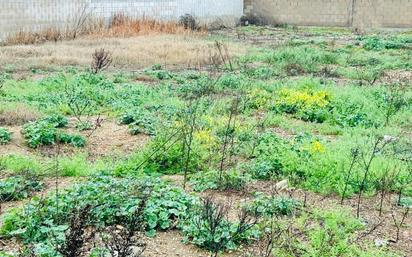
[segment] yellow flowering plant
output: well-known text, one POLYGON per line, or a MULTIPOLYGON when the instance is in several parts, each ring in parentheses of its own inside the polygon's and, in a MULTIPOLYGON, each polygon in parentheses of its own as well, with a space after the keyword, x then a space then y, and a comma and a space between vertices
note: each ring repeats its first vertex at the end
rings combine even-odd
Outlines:
POLYGON ((199 144, 203 149, 207 150, 211 150, 217 146, 218 145, 218 141, 215 135, 213 135, 212 131, 208 129, 204 130, 201 130, 194 132, 194 138, 195 142, 199 144))
POLYGON ((314 122, 321 122, 325 121, 331 106, 331 95, 326 91, 322 90, 314 92, 307 90, 298 90, 283 88, 278 92, 277 97, 274 103, 274 109, 280 112, 292 114, 296 116, 301 119, 314 122))
POLYGON ((248 102, 250 107, 256 109, 263 109, 267 107, 269 105, 273 98, 273 95, 267 91, 263 89, 255 88, 256 89, 252 89, 248 94, 249 101, 248 102))
POLYGON ((316 140, 312 141, 312 142, 310 146, 310 150, 309 150, 312 154, 319 153, 325 153, 326 149, 326 148, 320 141, 316 140))

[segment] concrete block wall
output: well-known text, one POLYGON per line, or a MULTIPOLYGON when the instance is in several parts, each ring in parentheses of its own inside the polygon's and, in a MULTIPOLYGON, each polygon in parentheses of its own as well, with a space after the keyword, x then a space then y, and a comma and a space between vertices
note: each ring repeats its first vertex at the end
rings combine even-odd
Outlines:
POLYGON ((353 18, 353 25, 359 27, 374 27, 397 28, 412 28, 412 0, 356 0, 355 2, 353 18))
POLYGON ((285 23, 289 24, 300 25, 333 26, 371 28, 384 28, 388 27, 399 28, 412 28, 412 0, 245 0, 245 13, 257 15, 265 18, 270 22, 281 24, 285 23))
POLYGON ((123 13, 133 17, 148 17, 157 19, 168 20, 178 19, 182 15, 188 13, 194 15, 202 22, 208 23, 213 21, 218 18, 228 23, 234 23, 237 19, 243 15, 243 0, 0 0, 0 39, 6 37, 7 35, 21 31, 34 31, 44 29, 51 27, 61 27, 72 23, 84 10, 94 16, 99 17, 108 18, 117 13, 123 13))

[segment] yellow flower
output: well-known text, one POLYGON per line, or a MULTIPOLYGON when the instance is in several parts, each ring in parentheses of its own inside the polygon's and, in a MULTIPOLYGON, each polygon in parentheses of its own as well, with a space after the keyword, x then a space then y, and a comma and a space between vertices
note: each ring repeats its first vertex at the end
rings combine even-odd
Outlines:
POLYGON ((326 150, 325 146, 320 142, 316 140, 315 142, 314 140, 311 144, 310 152, 313 153, 324 153, 326 150))
POLYGON ((302 91, 297 91, 289 89, 284 88, 279 91, 279 98, 277 104, 287 105, 294 106, 298 106, 304 109, 309 109, 315 107, 320 107, 322 108, 328 105, 330 96, 327 92, 322 90, 312 93, 306 90, 302 91))
POLYGON ((194 137, 195 141, 199 143, 207 149, 210 149, 216 145, 217 141, 210 130, 199 130, 201 131, 197 131, 194 133, 194 137))

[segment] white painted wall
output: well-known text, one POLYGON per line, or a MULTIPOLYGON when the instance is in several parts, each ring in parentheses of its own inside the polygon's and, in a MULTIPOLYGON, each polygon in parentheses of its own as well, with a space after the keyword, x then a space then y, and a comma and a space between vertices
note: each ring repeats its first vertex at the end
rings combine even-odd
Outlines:
POLYGON ((182 15, 188 13, 193 15, 201 21, 206 23, 211 22, 219 18, 228 23, 232 23, 243 14, 243 0, 0 0, 0 39, 8 35, 22 30, 27 31, 33 31, 43 29, 54 26, 63 26, 73 21, 81 12, 86 7, 94 16, 108 18, 116 13, 122 13, 134 17, 147 17, 165 20, 172 20, 177 19, 182 15))

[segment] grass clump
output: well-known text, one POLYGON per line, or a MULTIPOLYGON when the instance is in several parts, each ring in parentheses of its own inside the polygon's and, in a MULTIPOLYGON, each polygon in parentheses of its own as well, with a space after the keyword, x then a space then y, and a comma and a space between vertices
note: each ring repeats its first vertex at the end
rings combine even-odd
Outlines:
POLYGON ((193 189, 193 190, 201 192, 209 189, 214 190, 232 190, 239 191, 244 190, 251 181, 251 177, 249 174, 245 174, 234 169, 232 170, 220 172, 215 170, 204 172, 200 172, 192 176, 190 180, 190 183, 193 189))
POLYGON ((0 170, 3 170, 10 171, 13 173, 20 173, 27 172, 37 174, 39 173, 41 169, 41 165, 39 161, 32 157, 24 155, 10 154, 8 155, 0 156, 0 170))

